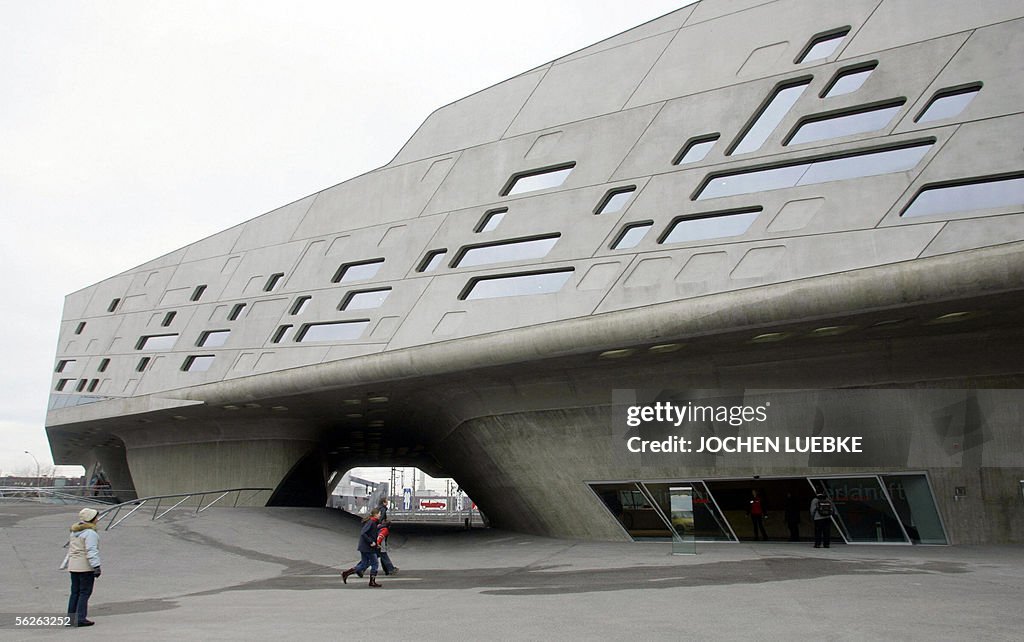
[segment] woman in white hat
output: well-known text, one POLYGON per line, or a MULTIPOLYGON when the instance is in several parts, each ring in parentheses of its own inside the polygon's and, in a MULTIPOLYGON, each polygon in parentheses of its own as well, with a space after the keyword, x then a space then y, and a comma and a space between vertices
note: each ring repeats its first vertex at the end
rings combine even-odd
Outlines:
POLYGON ((96 529, 98 511, 92 508, 83 508, 78 515, 79 521, 71 527, 69 542, 68 563, 71 579, 71 590, 67 613, 72 617, 73 626, 90 626, 95 623, 87 619, 88 601, 93 591, 95 579, 101 576, 101 563, 98 544, 99 538, 96 529))

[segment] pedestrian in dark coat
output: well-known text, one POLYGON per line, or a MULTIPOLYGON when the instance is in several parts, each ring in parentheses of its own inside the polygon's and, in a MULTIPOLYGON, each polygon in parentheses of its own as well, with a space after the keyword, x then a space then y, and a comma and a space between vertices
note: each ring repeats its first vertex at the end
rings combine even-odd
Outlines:
POLYGON ((369 567, 370 573, 369 587, 381 587, 376 581, 378 569, 378 557, 377 540, 379 528, 379 509, 373 509, 363 523, 358 542, 357 549, 361 555, 361 559, 359 563, 341 573, 343 582, 347 584, 348 577, 353 574, 358 574, 361 578, 363 572, 369 567))
POLYGON ((764 520, 766 516, 766 511, 761 498, 756 490, 751 490, 752 497, 748 507, 747 512, 752 522, 754 536, 755 540, 759 540, 759 533, 767 542, 768 538, 764 524, 764 520))

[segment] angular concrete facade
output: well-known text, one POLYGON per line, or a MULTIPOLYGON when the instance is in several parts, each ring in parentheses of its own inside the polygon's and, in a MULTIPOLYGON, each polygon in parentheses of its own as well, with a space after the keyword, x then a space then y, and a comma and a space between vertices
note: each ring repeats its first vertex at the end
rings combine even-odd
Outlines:
MULTIPOLYGON (((1024 344, 1024 114, 1024 9, 1011 1, 850 0, 845 2, 704 0, 436 110, 387 166, 314 194, 66 297, 46 427, 56 464, 102 464, 113 485, 146 495, 243 486, 275 487, 271 504, 323 505, 330 481, 352 466, 411 465, 458 479, 497 526, 547 534, 620 540, 626 533, 587 482, 690 479, 704 480, 916 473, 926 475, 949 542, 1019 541, 1024 530, 1024 439, 1020 426, 1024 344), (922 413, 891 430, 863 416, 861 430, 876 449, 854 460, 641 458, 626 456, 616 437, 615 390, 694 390, 834 389, 947 390, 950 398, 904 397, 922 413), (906 435, 903 451, 880 447, 894 429, 906 435), (937 411, 964 407, 951 422, 934 421, 937 411)), ((817 402, 793 401, 796 414, 817 402)))

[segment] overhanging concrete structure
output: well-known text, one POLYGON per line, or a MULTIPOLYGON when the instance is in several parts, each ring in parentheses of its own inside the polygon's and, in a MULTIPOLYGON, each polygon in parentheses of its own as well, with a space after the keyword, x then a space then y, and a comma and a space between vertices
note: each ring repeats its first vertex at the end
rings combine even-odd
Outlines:
MULTIPOLYGON (((273 486, 273 504, 323 505, 331 478, 353 466, 402 464, 456 477, 495 524, 522 531, 610 539, 625 537, 621 510, 591 483, 684 480, 872 478, 882 487, 900 474, 926 481, 949 542, 1008 541, 1024 533, 1024 437, 1020 431, 1024 306, 1024 77, 1024 12, 1018 3, 891 0, 736 2, 704 0, 436 110, 387 166, 321 191, 66 297, 46 429, 57 464, 102 464, 113 484, 146 495, 243 486, 273 486), (861 430, 874 449, 854 459, 645 458, 626 455, 616 428, 615 390, 665 391, 661 398, 684 399, 683 390, 708 390, 829 389, 946 390, 944 397, 892 392, 905 423, 894 429, 874 414, 844 419, 843 430, 861 430), (907 448, 883 447, 897 430, 907 448)), ((790 397, 794 423, 818 403, 812 397, 790 397)), ((637 496, 658 504, 654 491, 637 485, 637 496)), ((794 435, 811 434, 811 421, 791 427, 794 435)))

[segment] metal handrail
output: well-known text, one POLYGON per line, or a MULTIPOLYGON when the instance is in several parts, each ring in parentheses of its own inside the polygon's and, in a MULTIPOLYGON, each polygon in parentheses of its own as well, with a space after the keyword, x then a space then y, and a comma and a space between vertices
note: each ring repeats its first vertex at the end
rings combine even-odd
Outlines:
POLYGON ((247 500, 252 499, 258 492, 272 491, 272 488, 262 488, 249 487, 243 488, 226 489, 145 497, 132 500, 115 505, 100 512, 97 517, 97 522, 113 512, 104 530, 108 531, 114 528, 130 517, 147 503, 155 500, 155 505, 151 522, 161 518, 186 501, 194 497, 200 497, 196 508, 195 516, 212 506, 231 493, 236 493, 235 497, 234 506, 237 507, 242 493, 252 491, 247 500), (175 504, 160 513, 160 507, 162 500, 180 498, 175 504), (129 512, 118 520, 118 516, 122 508, 126 508, 129 506, 133 506, 129 512), (203 506, 207 496, 218 494, 217 498, 203 506))

